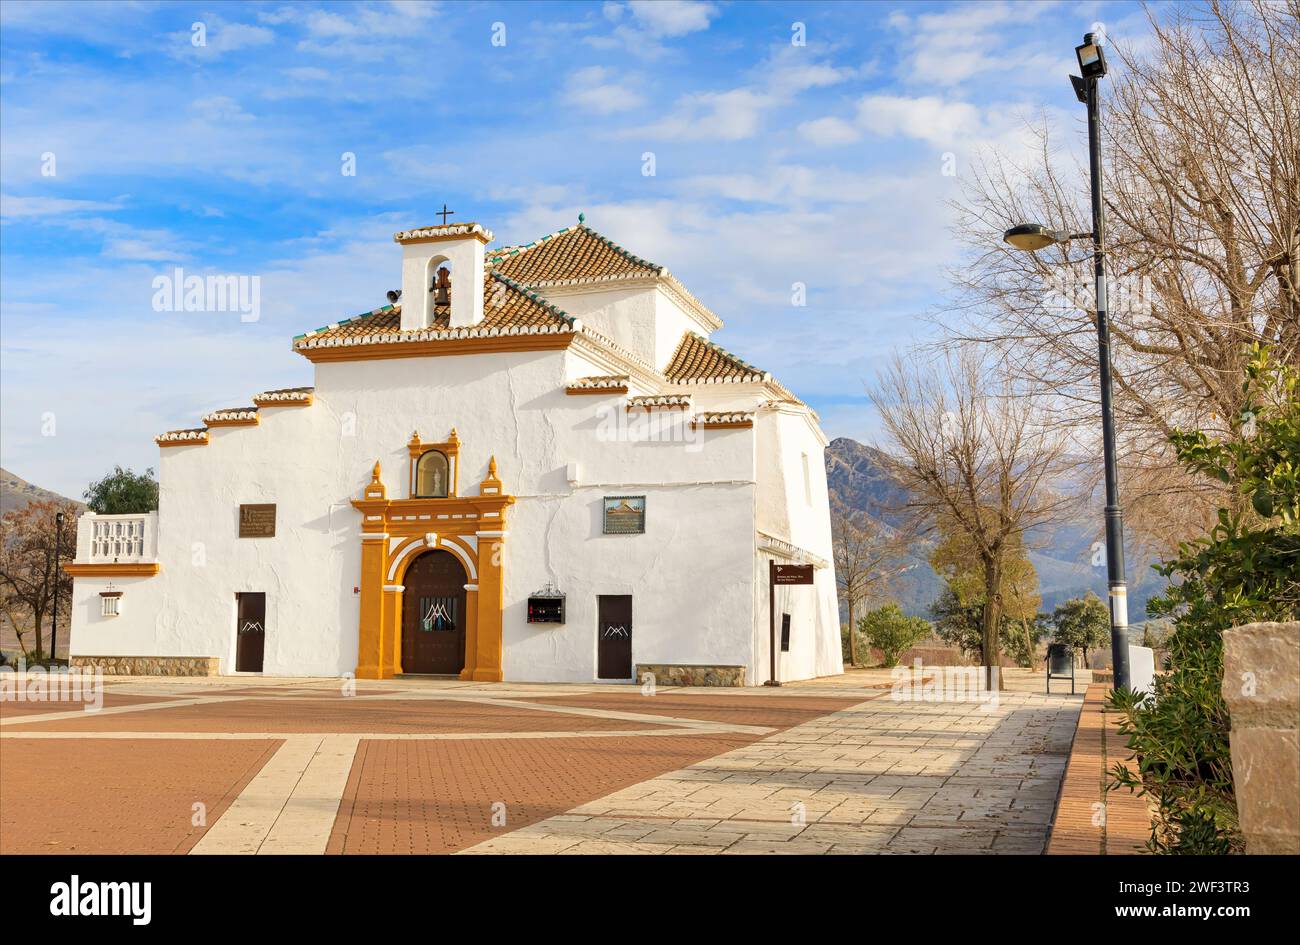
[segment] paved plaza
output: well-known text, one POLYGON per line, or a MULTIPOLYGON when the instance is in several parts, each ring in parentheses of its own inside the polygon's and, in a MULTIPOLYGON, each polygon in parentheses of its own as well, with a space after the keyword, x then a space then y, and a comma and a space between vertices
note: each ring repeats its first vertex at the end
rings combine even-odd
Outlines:
POLYGON ((1041 674, 1012 673, 997 702, 897 701, 887 672, 868 671, 772 689, 659 689, 650 695, 633 686, 489 684, 427 679, 350 683, 327 679, 213 678, 106 678, 102 709, 88 713, 76 702, 0 702, 0 852, 7 853, 755 853, 1042 853, 1083 695, 1043 694, 1041 674))

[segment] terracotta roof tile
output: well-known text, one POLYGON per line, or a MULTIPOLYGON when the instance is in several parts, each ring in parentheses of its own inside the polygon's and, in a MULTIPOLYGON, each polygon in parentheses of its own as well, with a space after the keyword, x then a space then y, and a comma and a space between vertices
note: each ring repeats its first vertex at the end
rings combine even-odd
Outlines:
POLYGON ((161 445, 172 445, 181 443, 198 444, 206 444, 208 440, 208 429, 204 427, 168 431, 155 437, 155 442, 161 445))
MULTIPOLYGON (((564 312, 524 286, 499 273, 491 272, 485 276, 484 301, 485 319, 473 328, 480 333, 516 328, 548 330, 563 330, 572 328, 574 320, 564 312)), ((294 348, 305 348, 342 339, 354 339, 385 335, 414 335, 417 331, 427 338, 429 332, 450 331, 450 304, 436 306, 433 326, 402 333, 401 326, 401 304, 384 306, 367 313, 297 336, 294 340, 294 348)))
POLYGON ((666 378, 674 383, 747 382, 761 382, 771 379, 769 375, 744 361, 717 345, 692 332, 686 332, 664 372, 666 378))
POLYGON ((725 426, 752 425, 756 415, 754 411, 741 411, 709 411, 696 414, 692 421, 698 425, 713 426, 725 426))
POLYGON ((495 270, 523 284, 540 285, 561 282, 658 275, 664 272, 663 267, 637 256, 583 224, 558 231, 526 246, 508 247, 489 253, 488 260, 495 270))
POLYGON ((287 406, 308 405, 313 402, 314 387, 298 387, 263 391, 253 396, 253 401, 256 406, 287 406))
POLYGON ((692 405, 690 395, 674 394, 660 394, 629 397, 627 401, 627 410, 631 411, 638 408, 642 408, 647 410, 659 408, 668 409, 688 408, 692 405))
POLYGON ((243 406, 231 408, 223 408, 210 412, 203 417, 203 423, 239 421, 252 421, 258 419, 260 409, 256 406, 243 406))
POLYGON ((594 376, 582 377, 570 382, 566 389, 571 392, 600 391, 618 391, 625 392, 629 389, 630 379, 629 375, 600 375, 594 376))

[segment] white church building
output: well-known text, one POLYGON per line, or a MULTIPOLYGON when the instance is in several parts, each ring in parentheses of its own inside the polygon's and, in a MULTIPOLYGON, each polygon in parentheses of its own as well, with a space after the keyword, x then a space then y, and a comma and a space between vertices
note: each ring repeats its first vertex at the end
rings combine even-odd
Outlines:
POLYGON ((652 672, 660 683, 750 685, 836 674, 843 668, 821 431, 816 414, 775 379, 709 340, 723 323, 663 267, 632 254, 580 222, 526 245, 492 248, 493 234, 474 222, 400 231, 401 285, 380 308, 296 336, 292 348, 314 364, 314 386, 257 392, 246 405, 213 411, 197 427, 160 434, 159 510, 145 515, 83 515, 79 522, 71 630, 73 662, 120 673, 339 676, 451 675, 483 681, 635 681, 652 672), (813 584, 769 588, 769 563, 812 565, 813 584))

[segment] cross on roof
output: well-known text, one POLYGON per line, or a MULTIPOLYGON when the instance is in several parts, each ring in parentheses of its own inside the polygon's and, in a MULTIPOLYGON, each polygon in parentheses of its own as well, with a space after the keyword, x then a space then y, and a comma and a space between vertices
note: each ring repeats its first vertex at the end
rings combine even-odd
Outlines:
POLYGON ((442 225, 445 225, 447 221, 447 217, 456 213, 448 210, 446 204, 444 203, 441 211, 435 212, 435 215, 440 215, 442 218, 442 225))

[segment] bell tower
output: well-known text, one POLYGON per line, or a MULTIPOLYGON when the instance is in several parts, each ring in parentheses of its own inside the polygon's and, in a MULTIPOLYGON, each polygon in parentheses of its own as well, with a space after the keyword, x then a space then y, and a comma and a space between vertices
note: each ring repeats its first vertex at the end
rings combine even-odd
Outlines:
POLYGON ((484 314, 484 289, 485 247, 493 238, 492 233, 475 222, 449 223, 396 233, 393 240, 402 246, 402 304, 401 327, 404 331, 428 327, 434 324, 437 307, 450 302, 450 327, 470 327, 482 321, 484 314))

